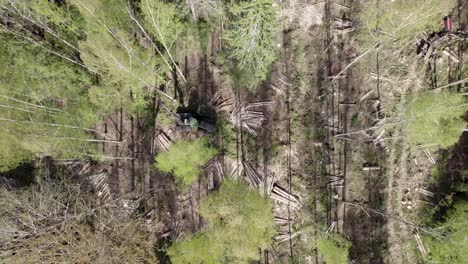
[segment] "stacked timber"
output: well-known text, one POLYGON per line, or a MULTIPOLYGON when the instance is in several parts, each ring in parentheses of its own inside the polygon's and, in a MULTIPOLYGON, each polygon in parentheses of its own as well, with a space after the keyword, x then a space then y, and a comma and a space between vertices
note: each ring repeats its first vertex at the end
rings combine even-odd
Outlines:
POLYGON ((97 195, 102 201, 111 200, 113 199, 111 191, 109 186, 106 180, 107 180, 107 173, 105 172, 101 172, 101 173, 93 175, 92 174, 89 178, 91 183, 97 194, 97 195))
POLYGON ((280 217, 281 216, 276 216, 275 215, 274 220, 277 225, 288 225, 290 222, 291 221, 286 218, 280 217))
POLYGON ((335 187, 339 187, 343 185, 344 181, 343 175, 339 175, 333 176, 335 175, 331 175, 327 176, 327 184, 330 186, 335 187))
POLYGON ((415 190, 420 193, 428 197, 432 198, 436 195, 433 192, 425 190, 425 189, 420 188, 416 188, 415 190))
POLYGON ((299 208, 300 204, 297 196, 291 193, 290 193, 283 188, 276 184, 274 184, 272 189, 270 193, 270 197, 274 200, 292 207, 293 208, 299 208))
POLYGON ((219 179, 223 179, 225 175, 221 159, 219 158, 221 157, 215 157, 207 163, 206 168, 210 174, 214 174, 212 175, 221 178, 219 179))
POLYGON ((349 33, 354 31, 356 29, 354 29, 352 21, 346 19, 340 18, 335 18, 334 21, 334 33, 339 35, 349 33))
POLYGON ((129 213, 133 212, 138 208, 140 203, 140 199, 121 199, 122 209, 129 212, 129 213))
POLYGON ((431 164, 436 164, 436 163, 433 157, 430 152, 426 147, 423 151, 431 164))
POLYGON ((272 102, 266 101, 268 102, 262 102, 243 104, 236 105, 230 115, 230 121, 232 125, 238 128, 243 128, 247 130, 251 134, 255 137, 257 134, 256 130, 260 128, 266 119, 264 115, 263 111, 254 110, 255 108, 265 106, 270 104, 272 102))
POLYGON ((303 232, 298 231, 297 232, 291 233, 281 233, 275 237, 275 240, 279 243, 287 241, 294 238, 302 233, 303 232))
POLYGON ((189 228, 178 223, 175 223, 173 227, 171 232, 166 232, 171 234, 173 240, 176 241, 183 239, 188 232, 189 234, 189 228))
POLYGON ((257 170, 253 168, 251 164, 246 161, 243 161, 239 163, 237 162, 232 162, 231 173, 231 175, 235 178, 237 178, 241 176, 245 176, 251 187, 258 188, 263 179, 262 175, 259 174, 257 170))
POLYGON ((219 92, 216 92, 211 101, 211 105, 214 107, 217 112, 223 112, 221 111, 229 112, 229 110, 232 106, 232 101, 230 98, 226 99, 222 97, 221 91, 217 91, 219 92))
POLYGON ((422 239, 421 239, 418 231, 416 229, 415 236, 414 234, 415 238, 415 239, 417 243, 418 250, 419 250, 423 257, 427 257, 427 251, 423 243, 422 239))
POLYGON ((333 231, 336 226, 336 221, 333 221, 327 229, 325 233, 328 234, 333 231))
POLYGON ((261 182, 263 177, 258 173, 256 169, 253 168, 250 164, 250 163, 244 161, 243 164, 245 174, 250 184, 255 187, 258 188, 258 187, 261 182))
POLYGON ((155 145, 161 150, 166 151, 168 150, 172 143, 170 138, 167 135, 167 134, 162 131, 158 131, 160 132, 155 136, 154 142, 155 140, 155 145))
MULTIPOLYGON (((443 31, 443 32, 436 33, 431 36, 427 39, 421 41, 417 51, 419 56, 423 58, 426 62, 429 62, 431 58, 437 57, 437 50, 439 49, 443 51, 447 49, 446 48, 451 42, 459 40, 464 40, 468 37, 468 33, 460 31, 458 32, 443 31)), ((454 60, 458 62, 459 58, 449 52, 448 55, 450 57, 454 60)), ((444 53, 447 55, 447 52, 444 53)))

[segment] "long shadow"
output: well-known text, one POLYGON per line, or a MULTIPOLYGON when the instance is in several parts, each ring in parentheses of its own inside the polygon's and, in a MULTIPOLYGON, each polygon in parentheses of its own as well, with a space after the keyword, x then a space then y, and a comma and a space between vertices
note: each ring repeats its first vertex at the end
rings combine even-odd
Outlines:
MULTIPOLYGON (((468 198, 468 193, 461 188, 464 184, 464 186, 468 185, 468 132, 464 132, 459 139, 459 140, 454 146, 448 149, 441 150, 439 154, 440 160, 437 167, 437 171, 438 175, 436 184, 432 187, 435 194, 434 200, 435 204, 444 199, 449 195, 453 195, 453 198, 468 198)), ((434 221, 442 220, 442 217, 449 207, 441 207, 434 216, 434 221)))

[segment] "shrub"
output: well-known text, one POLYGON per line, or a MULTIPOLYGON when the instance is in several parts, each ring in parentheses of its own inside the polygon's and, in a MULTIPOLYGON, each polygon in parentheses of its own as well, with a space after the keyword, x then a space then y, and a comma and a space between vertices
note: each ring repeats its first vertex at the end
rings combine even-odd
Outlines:
POLYGON ((424 238, 425 245, 429 250, 428 259, 430 263, 464 263, 468 258, 468 245, 466 242, 466 238, 468 231, 468 202, 465 200, 459 200, 454 203, 454 207, 448 210, 443 222, 438 224, 437 231, 446 233, 446 236, 432 236, 424 238))
POLYGON ((245 183, 232 180, 226 180, 221 187, 219 191, 209 194, 207 198, 202 201, 199 210, 200 215, 207 221, 207 229, 203 232, 176 243, 167 251, 173 263, 203 263, 207 264, 212 263, 246 263, 260 259, 260 251, 266 248, 272 243, 272 239, 275 234, 275 225, 273 219, 273 214, 270 201, 268 199, 261 197, 258 191, 249 188, 245 183))
POLYGON ((200 173, 200 167, 203 165, 216 155, 217 151, 214 149, 207 146, 207 141, 202 139, 190 141, 180 141, 173 144, 168 151, 158 154, 156 158, 156 164, 157 168, 164 172, 171 172, 174 174, 177 184, 182 187, 189 185, 195 181, 200 173))
POLYGON ((327 264, 345 264, 349 262, 348 259, 349 248, 351 244, 343 237, 337 234, 329 236, 324 236, 320 237, 317 241, 317 246, 318 254, 324 258, 327 264))
POLYGON ((434 93, 419 94, 411 103, 407 111, 407 115, 412 119, 409 124, 408 129, 408 140, 413 144, 436 144, 444 148, 454 144, 458 139, 466 125, 462 117, 468 108, 463 104, 464 100, 462 96, 446 92, 436 94, 434 93))

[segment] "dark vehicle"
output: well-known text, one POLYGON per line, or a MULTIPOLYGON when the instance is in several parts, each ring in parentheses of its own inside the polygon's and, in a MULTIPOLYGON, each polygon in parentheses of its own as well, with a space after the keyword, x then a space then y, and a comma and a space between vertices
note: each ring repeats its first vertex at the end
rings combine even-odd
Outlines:
POLYGON ((199 128, 212 135, 215 131, 215 127, 212 123, 211 120, 205 118, 200 121, 194 117, 189 113, 178 113, 177 116, 177 128, 176 126, 177 131, 188 132, 192 131, 194 129, 199 128))

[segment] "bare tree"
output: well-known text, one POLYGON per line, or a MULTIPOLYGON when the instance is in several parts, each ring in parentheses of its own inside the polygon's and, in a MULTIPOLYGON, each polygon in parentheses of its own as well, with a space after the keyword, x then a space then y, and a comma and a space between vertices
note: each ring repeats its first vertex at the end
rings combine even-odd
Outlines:
POLYGON ((113 207, 117 204, 115 199, 106 204, 97 205, 94 195, 90 190, 75 182, 65 179, 53 180, 44 178, 40 183, 18 190, 0 187, 0 248, 0 263, 62 263, 66 262, 95 263, 153 263, 157 262, 153 252, 153 244, 150 230, 145 222, 134 219, 122 220, 114 217, 113 207))

